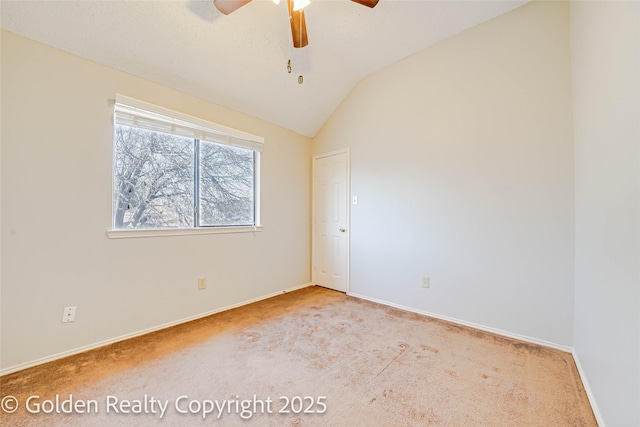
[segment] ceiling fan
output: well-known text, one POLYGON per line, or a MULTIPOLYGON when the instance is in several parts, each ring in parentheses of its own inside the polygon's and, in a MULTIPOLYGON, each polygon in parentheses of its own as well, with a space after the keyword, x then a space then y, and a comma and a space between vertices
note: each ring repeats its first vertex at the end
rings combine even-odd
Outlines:
MULTIPOLYGON (((304 8, 310 4, 310 0, 287 0, 289 13, 293 44, 295 48, 301 48, 307 46, 308 42, 305 18, 304 17, 304 8)), ((216 8, 223 14, 228 15, 251 1, 252 0, 213 0, 216 8)), ((379 0, 350 0, 356 3, 372 8, 376 6, 379 0)), ((278 5, 279 0, 272 0, 278 5)))

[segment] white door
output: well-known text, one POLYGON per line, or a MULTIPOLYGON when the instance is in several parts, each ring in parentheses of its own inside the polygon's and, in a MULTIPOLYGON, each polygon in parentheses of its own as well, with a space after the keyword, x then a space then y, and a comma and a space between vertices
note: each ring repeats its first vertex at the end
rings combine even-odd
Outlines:
POLYGON ((313 241, 312 280, 315 284, 343 292, 348 291, 349 253, 349 213, 348 194, 349 170, 349 153, 345 151, 326 155, 315 156, 313 160, 313 208, 313 241))

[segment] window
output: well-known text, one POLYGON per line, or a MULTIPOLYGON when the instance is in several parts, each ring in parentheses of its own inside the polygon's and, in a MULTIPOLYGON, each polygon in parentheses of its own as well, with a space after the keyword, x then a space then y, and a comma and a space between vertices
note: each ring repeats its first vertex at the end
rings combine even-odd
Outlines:
POLYGON ((115 107, 113 198, 113 230, 166 229, 184 229, 206 227, 238 227, 259 225, 258 184, 260 154, 263 142, 262 138, 130 98, 117 95, 115 107))

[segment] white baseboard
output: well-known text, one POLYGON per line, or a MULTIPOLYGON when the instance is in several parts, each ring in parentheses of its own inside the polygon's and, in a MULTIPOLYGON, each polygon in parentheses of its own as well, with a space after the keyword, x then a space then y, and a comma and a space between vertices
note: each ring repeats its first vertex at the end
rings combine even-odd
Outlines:
POLYGON ((139 331, 105 340, 95 343, 31 361, 16 365, 0 370, 0 376, 5 375, 70 356, 101 347, 118 342, 133 338, 195 320, 218 313, 236 308, 280 295, 307 287, 313 286, 313 282, 304 284, 248 300, 192 316, 139 331))
POLYGON ((511 338, 560 350, 572 354, 573 348, 542 340, 490 327, 479 324, 449 317, 397 304, 354 293, 348 293, 348 295, 373 302, 388 306, 438 319, 484 331, 511 338))
POLYGON ((606 426, 597 405, 596 401, 589 384, 585 373, 580 363, 578 356, 574 348, 572 352, 573 358, 577 368, 580 377, 585 390, 593 412, 599 427, 606 427, 606 426))

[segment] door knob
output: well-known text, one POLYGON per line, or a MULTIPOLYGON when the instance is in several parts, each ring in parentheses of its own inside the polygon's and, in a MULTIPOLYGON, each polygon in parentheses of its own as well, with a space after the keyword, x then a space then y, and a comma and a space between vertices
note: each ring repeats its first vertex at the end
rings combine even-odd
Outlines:
POLYGON ((339 231, 344 233, 345 231, 346 233, 346 229, 344 228, 340 228, 339 231))

